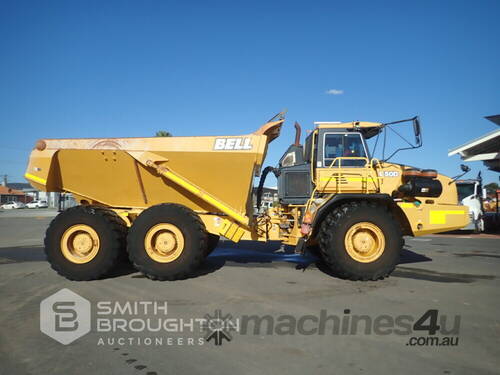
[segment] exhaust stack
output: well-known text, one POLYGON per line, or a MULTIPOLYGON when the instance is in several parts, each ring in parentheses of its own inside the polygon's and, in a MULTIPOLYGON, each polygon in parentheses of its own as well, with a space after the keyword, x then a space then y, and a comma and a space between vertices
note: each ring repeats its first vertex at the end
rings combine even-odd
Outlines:
POLYGON ((294 125, 296 132, 294 145, 296 146, 300 146, 301 128, 300 124, 297 122, 296 121, 294 125))

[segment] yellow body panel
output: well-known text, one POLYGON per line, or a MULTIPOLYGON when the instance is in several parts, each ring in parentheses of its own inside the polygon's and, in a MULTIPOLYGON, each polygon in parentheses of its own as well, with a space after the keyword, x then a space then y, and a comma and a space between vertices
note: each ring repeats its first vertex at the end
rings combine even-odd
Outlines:
POLYGON ((455 205, 433 204, 424 204, 416 205, 413 203, 397 203, 401 208, 407 217, 414 235, 418 236, 463 228, 469 223, 469 217, 467 206, 455 205))

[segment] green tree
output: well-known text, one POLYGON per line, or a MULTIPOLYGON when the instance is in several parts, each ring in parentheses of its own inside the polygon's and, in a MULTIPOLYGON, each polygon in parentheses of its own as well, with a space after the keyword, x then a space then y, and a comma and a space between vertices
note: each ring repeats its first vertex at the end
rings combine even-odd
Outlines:
POLYGON ((170 132, 162 130, 160 130, 156 132, 155 136, 158 137, 172 137, 172 134, 170 132))
POLYGON ((500 188, 499 187, 498 183, 492 182, 493 183, 486 184, 484 187, 487 191, 488 194, 495 194, 496 190, 500 188))

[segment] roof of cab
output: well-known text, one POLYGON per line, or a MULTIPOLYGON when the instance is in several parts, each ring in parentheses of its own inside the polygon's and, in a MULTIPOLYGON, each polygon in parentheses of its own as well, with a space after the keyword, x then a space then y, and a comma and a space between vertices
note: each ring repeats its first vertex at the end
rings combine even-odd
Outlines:
POLYGON ((380 123, 374 122, 354 121, 352 122, 314 122, 314 123, 318 129, 325 128, 330 128, 351 129, 374 128, 380 127, 384 124, 380 123))

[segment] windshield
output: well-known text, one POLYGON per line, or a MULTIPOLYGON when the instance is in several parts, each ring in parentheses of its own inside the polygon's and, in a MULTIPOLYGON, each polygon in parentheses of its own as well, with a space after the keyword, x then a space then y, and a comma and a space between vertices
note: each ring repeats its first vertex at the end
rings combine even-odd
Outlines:
MULTIPOLYGON (((329 167, 331 165, 335 158, 342 157, 346 158, 351 157, 366 157, 365 149, 360 134, 335 134, 331 133, 329 134, 325 134, 324 145, 324 163, 325 167, 329 167)), ((365 160, 353 159, 355 160, 342 159, 341 166, 352 167, 364 166, 366 162, 365 160)), ((337 160, 333 166, 338 166, 338 162, 337 160)))
POLYGON ((474 190, 475 184, 457 184, 457 188, 458 196, 459 201, 460 201, 467 197, 475 194, 474 190))

